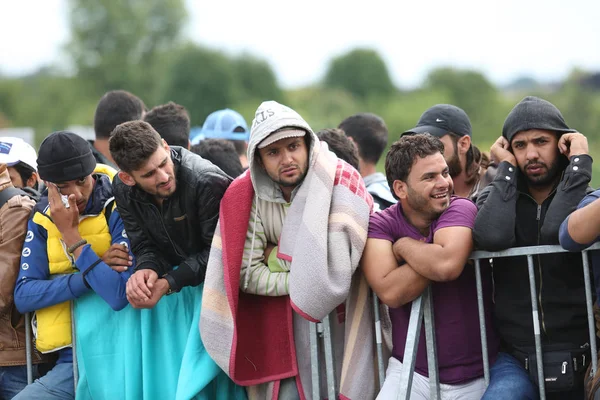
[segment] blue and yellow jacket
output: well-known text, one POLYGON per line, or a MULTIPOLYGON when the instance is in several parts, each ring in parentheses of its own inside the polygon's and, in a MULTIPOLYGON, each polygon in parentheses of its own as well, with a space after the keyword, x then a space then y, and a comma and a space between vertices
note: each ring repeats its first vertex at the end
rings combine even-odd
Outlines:
POLYGON ((122 273, 114 271, 100 259, 113 243, 123 243, 130 247, 121 217, 114 207, 110 174, 100 163, 96 168, 94 176, 96 180, 92 194, 80 219, 79 231, 82 237, 88 241, 77 260, 67 253, 60 238, 60 233, 50 218, 47 195, 41 199, 28 223, 28 230, 21 257, 21 267, 15 290, 15 305, 21 313, 36 311, 36 346, 42 353, 59 351, 59 362, 72 362, 70 301, 92 290, 100 296, 115 310, 120 310, 128 304, 125 293, 126 282, 134 268, 122 273))

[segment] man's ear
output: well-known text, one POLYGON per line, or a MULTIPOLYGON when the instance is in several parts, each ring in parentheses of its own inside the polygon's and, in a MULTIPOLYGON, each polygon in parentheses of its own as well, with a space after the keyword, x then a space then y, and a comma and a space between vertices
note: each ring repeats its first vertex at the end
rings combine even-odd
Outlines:
POLYGON ((457 142, 458 150, 459 154, 466 154, 471 146, 471 139, 472 138, 467 135, 463 135, 457 142))
POLYGON ((393 183, 393 190, 395 195, 400 199, 404 199, 408 197, 407 188, 407 186, 405 182, 400 180, 395 180, 393 183))
POLYGON ((129 186, 134 186, 136 183, 133 177, 129 174, 123 171, 119 171, 118 173, 118 177, 120 178, 122 182, 129 186))
POLYGON ((39 176, 37 172, 33 172, 29 179, 23 184, 27 187, 35 188, 38 181, 40 181, 39 176))
POLYGON ((167 142, 163 139, 161 139, 161 140, 163 144, 164 149, 168 152, 170 152, 170 148, 167 142))

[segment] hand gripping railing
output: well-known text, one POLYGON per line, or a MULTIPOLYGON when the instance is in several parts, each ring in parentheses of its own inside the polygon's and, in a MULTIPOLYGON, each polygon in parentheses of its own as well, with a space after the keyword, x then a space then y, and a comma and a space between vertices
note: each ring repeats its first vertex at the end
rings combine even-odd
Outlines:
MULTIPOLYGON (((497 252, 477 251, 473 252, 470 257, 475 263, 477 294, 484 373, 485 386, 488 387, 490 377, 481 275, 480 266, 480 260, 506 257, 527 256, 528 266, 534 335, 537 363, 537 369, 540 399, 545 400, 545 385, 542 355, 541 336, 539 320, 535 277, 534 272, 533 255, 563 253, 568 251, 557 245, 547 245, 513 248, 497 252)), ((408 329, 404 355, 400 389, 398 393, 398 399, 409 399, 411 390, 422 320, 425 320, 426 341, 430 389, 430 399, 440 399, 440 386, 437 368, 433 307, 431 291, 428 287, 423 294, 412 302, 411 313, 408 329)), ((597 372, 597 349, 592 299, 592 291, 588 251, 600 250, 600 243, 597 243, 582 252, 583 269, 592 365, 591 372, 592 377, 597 372)))

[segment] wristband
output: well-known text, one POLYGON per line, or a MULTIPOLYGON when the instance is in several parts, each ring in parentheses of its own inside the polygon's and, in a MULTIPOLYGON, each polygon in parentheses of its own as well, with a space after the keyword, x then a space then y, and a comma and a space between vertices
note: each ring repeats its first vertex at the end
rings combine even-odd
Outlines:
POLYGON ((78 248, 88 243, 87 240, 83 239, 80 240, 67 248, 67 252, 71 254, 78 248))

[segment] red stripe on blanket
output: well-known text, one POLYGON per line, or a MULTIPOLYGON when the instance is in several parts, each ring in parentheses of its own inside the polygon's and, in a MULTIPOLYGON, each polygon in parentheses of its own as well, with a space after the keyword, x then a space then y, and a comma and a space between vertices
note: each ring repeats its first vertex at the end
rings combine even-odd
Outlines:
POLYGON ((357 170, 343 160, 338 159, 334 181, 334 186, 341 185, 346 187, 358 196, 364 199, 368 203, 371 211, 373 207, 373 199, 366 189, 364 182, 357 170))
POLYGON ((231 380, 240 385, 249 386, 296 376, 298 372, 294 341, 292 320, 293 316, 288 296, 272 297, 247 294, 240 291, 240 272, 246 235, 252 207, 254 192, 249 172, 247 172, 233 182, 225 193, 220 206, 220 221, 225 287, 234 324, 233 339, 229 369, 231 380))

